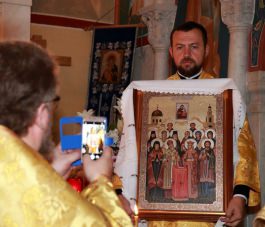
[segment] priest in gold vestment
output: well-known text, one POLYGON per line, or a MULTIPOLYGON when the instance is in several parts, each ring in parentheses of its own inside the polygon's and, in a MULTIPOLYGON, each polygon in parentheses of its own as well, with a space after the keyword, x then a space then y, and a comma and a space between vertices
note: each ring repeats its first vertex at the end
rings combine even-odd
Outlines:
MULTIPOLYGON (((259 179, 258 164, 256 156, 256 151, 254 143, 247 118, 246 116, 243 126, 237 139, 238 144, 239 160, 234 170, 234 188, 233 197, 228 206, 225 217, 222 217, 222 221, 225 222, 226 226, 238 226, 242 221, 245 215, 246 210, 246 206, 257 206, 260 202, 260 184, 259 179)), ((203 62, 208 53, 207 34, 203 26, 194 22, 186 22, 186 23, 173 30, 171 34, 171 42, 170 53, 174 61, 177 68, 177 72, 168 78, 169 80, 192 79, 210 79, 215 77, 203 70, 203 62)), ((191 221, 177 221, 173 222, 163 221, 150 221, 148 226, 163 227, 202 227, 213 226, 216 224, 212 223, 191 221)))
POLYGON ((110 181, 112 174, 111 148, 105 148, 103 157, 97 161, 92 161, 87 154, 83 157, 85 177, 91 184, 79 194, 61 177, 68 172, 72 162, 80 158, 80 151, 70 151, 59 156, 63 159, 56 159, 51 167, 48 162, 42 158, 38 151, 50 149, 50 139, 51 123, 55 102, 59 100, 57 93, 56 68, 54 63, 47 53, 39 47, 30 43, 16 41, 18 42, 0 42, 0 94, 1 98, 0 107, 0 170, 1 174, 0 183, 0 226, 17 226, 21 227, 52 226, 132 226, 130 219, 123 209, 110 181))

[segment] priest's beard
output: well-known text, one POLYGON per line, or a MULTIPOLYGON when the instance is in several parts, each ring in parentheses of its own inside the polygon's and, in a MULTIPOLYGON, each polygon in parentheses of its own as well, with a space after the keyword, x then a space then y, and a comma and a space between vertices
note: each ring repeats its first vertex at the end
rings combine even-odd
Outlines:
POLYGON ((53 141, 52 140, 51 136, 52 132, 52 121, 51 116, 49 122, 49 123, 43 137, 42 142, 40 147, 39 152, 46 160, 50 161, 52 160, 52 156, 55 145, 53 141))
POLYGON ((177 66, 177 71, 182 75, 188 77, 193 77, 191 76, 195 75, 201 71, 202 65, 201 63, 201 65, 197 65, 194 61, 194 60, 188 57, 186 58, 184 58, 183 61, 192 61, 194 64, 194 66, 190 68, 185 68, 181 66, 182 65, 177 66))

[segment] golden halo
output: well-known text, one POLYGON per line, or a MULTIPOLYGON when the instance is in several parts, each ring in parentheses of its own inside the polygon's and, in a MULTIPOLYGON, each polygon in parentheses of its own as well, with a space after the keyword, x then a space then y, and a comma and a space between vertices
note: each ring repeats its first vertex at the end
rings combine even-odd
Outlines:
POLYGON ((201 133, 201 137, 202 139, 204 135, 204 131, 202 130, 198 130, 200 129, 196 130, 195 130, 192 135, 193 135, 194 139, 195 138, 197 137, 195 136, 197 132, 200 132, 201 133))
POLYGON ((214 146, 214 141, 211 139, 205 139, 203 140, 202 141, 202 147, 205 148, 205 144, 204 146, 205 142, 208 142, 206 141, 210 142, 211 145, 210 146, 213 150, 214 146))
POLYGON ((184 142, 186 143, 184 144, 186 149, 188 149, 188 143, 191 143, 189 142, 193 143, 193 148, 195 149, 197 146, 197 141, 196 143, 195 139, 188 139, 184 142))
POLYGON ((168 141, 172 141, 173 143, 174 148, 176 148, 176 141, 174 139, 170 138, 166 140, 165 143, 165 148, 168 149, 169 147, 167 143, 168 141))
POLYGON ((205 133, 205 135, 208 139, 207 134, 208 132, 212 132, 213 134, 213 138, 217 137, 216 136, 216 133, 214 129, 207 129, 205 133))
POLYGON ((159 136, 157 137, 162 138, 162 132, 165 131, 168 139, 169 135, 169 132, 164 128, 163 129, 159 131, 159 136))
POLYGON ((155 139, 153 139, 151 143, 151 147, 153 148, 155 142, 158 141, 160 145, 161 148, 163 145, 163 143, 161 139, 157 138, 155 139))

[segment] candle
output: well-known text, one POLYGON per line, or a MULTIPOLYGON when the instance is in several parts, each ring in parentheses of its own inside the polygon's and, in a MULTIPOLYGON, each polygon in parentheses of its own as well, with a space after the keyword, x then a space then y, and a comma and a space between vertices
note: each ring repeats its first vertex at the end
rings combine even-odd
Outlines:
POLYGON ((138 218, 139 220, 138 213, 138 209, 136 203, 134 206, 134 217, 135 223, 135 227, 138 227, 138 218))

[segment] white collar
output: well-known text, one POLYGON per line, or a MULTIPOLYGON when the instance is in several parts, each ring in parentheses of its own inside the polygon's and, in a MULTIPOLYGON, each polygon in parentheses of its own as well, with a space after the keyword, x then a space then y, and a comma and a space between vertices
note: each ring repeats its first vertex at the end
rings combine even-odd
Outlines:
POLYGON ((188 80, 193 79, 197 77, 202 73, 202 69, 201 68, 200 72, 199 72, 196 74, 190 77, 187 77, 183 75, 180 73, 178 72, 180 71, 177 71, 178 75, 183 78, 188 80))

